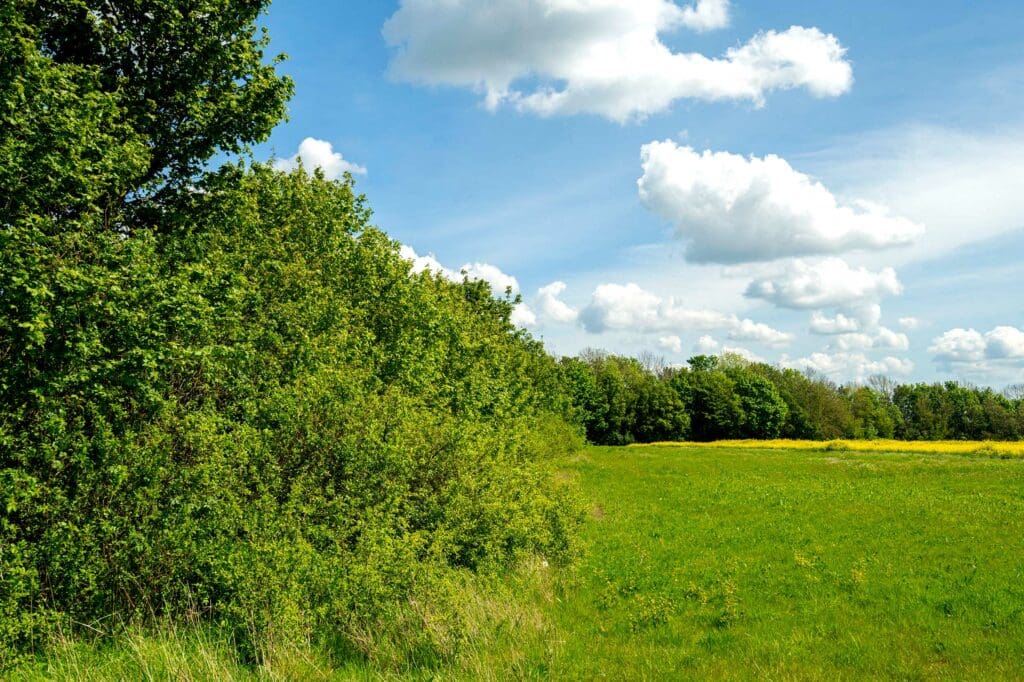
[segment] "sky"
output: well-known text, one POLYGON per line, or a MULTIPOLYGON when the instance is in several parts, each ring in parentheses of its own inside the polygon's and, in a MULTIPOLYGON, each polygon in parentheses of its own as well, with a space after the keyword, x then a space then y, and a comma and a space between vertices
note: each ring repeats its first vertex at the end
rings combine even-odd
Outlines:
POLYGON ((877 373, 903 381, 957 380, 999 387, 1024 380, 1024 9, 1018 0, 833 2, 728 0, 355 0, 343 4, 292 0, 273 4, 265 21, 272 39, 269 52, 289 55, 281 68, 296 81, 288 119, 256 153, 286 169, 301 160, 335 177, 349 171, 375 211, 374 222, 398 241, 416 269, 429 268, 451 278, 481 278, 523 297, 513 317, 556 354, 572 355, 589 346, 629 355, 649 351, 677 364, 696 354, 732 351, 787 367, 816 370, 839 382, 862 381, 877 373))

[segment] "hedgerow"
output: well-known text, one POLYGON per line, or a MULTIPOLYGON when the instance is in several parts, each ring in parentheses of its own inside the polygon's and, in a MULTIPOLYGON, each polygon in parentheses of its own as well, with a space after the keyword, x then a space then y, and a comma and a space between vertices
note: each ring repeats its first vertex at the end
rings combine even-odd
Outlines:
POLYGON ((151 622, 202 622, 228 631, 249 661, 288 643, 323 645, 334 651, 381 656, 374 642, 404 642, 401 657, 390 646, 387 664, 445 658, 466 638, 459 585, 496 575, 537 555, 555 563, 571 557, 578 508, 549 470, 549 459, 580 446, 555 364, 540 344, 509 323, 514 302, 478 282, 452 283, 427 273, 413 274, 394 242, 372 225, 365 199, 346 181, 240 162, 200 172, 211 155, 263 139, 280 116, 291 85, 266 64, 256 20, 265 3, 206 0, 187 7, 163 0, 141 15, 135 3, 2 0, 0 7, 0 103, 6 124, 0 131, 0 440, 0 668, 44 645, 51 633, 105 634, 151 622))

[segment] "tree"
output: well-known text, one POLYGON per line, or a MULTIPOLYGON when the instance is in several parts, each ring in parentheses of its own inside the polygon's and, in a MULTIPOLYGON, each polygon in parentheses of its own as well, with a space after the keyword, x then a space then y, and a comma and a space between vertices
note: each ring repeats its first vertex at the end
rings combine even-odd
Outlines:
POLYGON ((711 441, 738 437, 741 432, 744 416, 740 403, 734 392, 734 382, 724 373, 716 371, 702 371, 681 372, 670 379, 670 384, 689 408, 691 436, 696 441, 711 441))
POLYGON ((734 382, 734 391, 739 401, 739 408, 743 415, 742 434, 743 438, 772 439, 778 437, 788 415, 788 408, 775 386, 768 380, 746 369, 740 369, 730 374, 734 382))
POLYGON ((707 371, 711 371, 717 368, 719 363, 719 358, 715 356, 703 355, 692 356, 686 361, 692 371, 696 372, 707 371))
POLYGON ((1010 400, 1014 402, 1024 400, 1024 383, 1018 383, 1006 387, 1003 392, 1003 395, 1010 400))
POLYGON ((646 443, 665 441, 682 441, 688 439, 689 433, 690 419, 685 405, 680 396, 667 382, 660 380, 655 375, 650 375, 639 385, 633 411, 633 436, 637 442, 646 443))
MULTIPOLYGON (((133 169, 130 185, 109 193, 105 200, 113 204, 157 190, 165 197, 186 187, 209 159, 219 152, 239 152, 265 139, 285 114, 285 104, 292 92, 292 80, 275 73, 280 57, 267 61, 264 52, 269 37, 257 24, 270 0, 156 0, 144 3, 127 0, 6 0, 23 27, 22 40, 32 40, 35 54, 44 55, 52 71, 70 70, 88 75, 98 97, 116 109, 115 120, 128 131, 128 137, 145 142, 146 161, 133 169)), ((54 112, 42 122, 60 119, 54 112)), ((104 126, 96 125, 97 132, 104 133, 104 126)))

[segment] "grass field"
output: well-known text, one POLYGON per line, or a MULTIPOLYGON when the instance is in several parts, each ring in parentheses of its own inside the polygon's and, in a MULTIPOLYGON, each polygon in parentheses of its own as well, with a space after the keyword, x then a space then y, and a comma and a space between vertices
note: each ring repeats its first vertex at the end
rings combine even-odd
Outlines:
MULTIPOLYGON (((585 531, 586 555, 574 569, 559 573, 538 565, 515 591, 522 603, 497 620, 497 630, 448 669, 422 672, 422 678, 681 679, 1024 679, 1024 461, 995 457, 826 450, 819 448, 782 450, 738 447, 593 448, 565 463, 566 476, 576 479, 591 508, 585 531)), ((72 647, 33 668, 23 668, 13 679, 82 675, 94 679, 220 679, 235 678, 374 679, 385 674, 354 663, 344 667, 298 653, 292 661, 270 670, 246 671, 215 641, 175 634, 129 639, 112 648, 72 647)))

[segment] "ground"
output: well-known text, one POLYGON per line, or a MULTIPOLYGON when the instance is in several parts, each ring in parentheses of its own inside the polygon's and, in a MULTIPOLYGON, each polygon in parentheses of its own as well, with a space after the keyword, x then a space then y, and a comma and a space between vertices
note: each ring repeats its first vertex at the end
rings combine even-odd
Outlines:
MULTIPOLYGON (((533 562, 518 594, 523 608, 510 608, 497 634, 474 646, 450 669, 426 671, 412 677, 451 679, 986 679, 1024 679, 1024 460, 983 454, 919 454, 846 451, 822 444, 821 449, 787 450, 697 447, 592 448, 562 463, 563 477, 576 482, 589 508, 582 559, 572 570, 533 562)), ((253 677, 289 679, 288 669, 311 679, 376 679, 389 674, 358 663, 339 666, 308 659, 278 671, 253 671, 219 660, 215 642, 205 654, 190 643, 181 649, 200 662, 178 667, 145 661, 146 655, 174 659, 175 653, 159 653, 159 641, 144 639, 81 655, 73 667, 41 664, 16 679, 73 673, 99 678, 140 677, 190 679, 253 677)))

